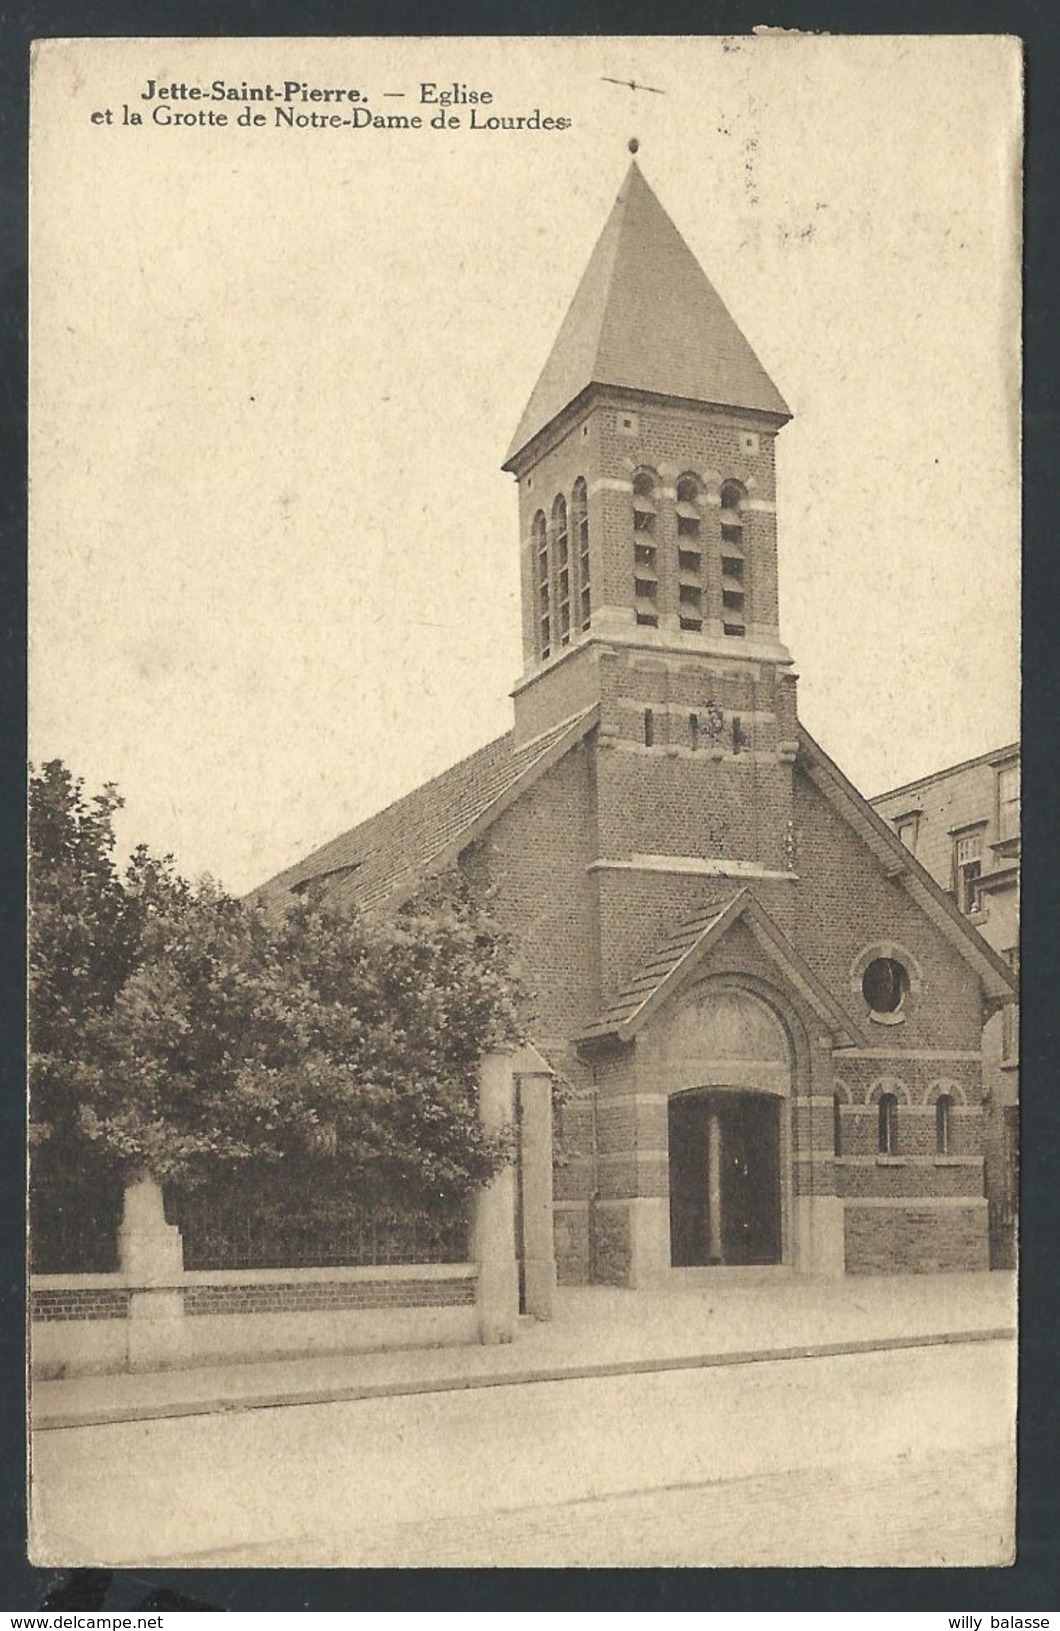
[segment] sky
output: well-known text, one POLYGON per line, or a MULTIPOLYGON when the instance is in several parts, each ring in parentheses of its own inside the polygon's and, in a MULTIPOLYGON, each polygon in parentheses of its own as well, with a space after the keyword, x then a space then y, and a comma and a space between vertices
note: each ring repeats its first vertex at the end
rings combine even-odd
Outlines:
POLYGON ((983 38, 839 39, 773 35, 739 39, 56 41, 36 49, 31 174, 31 758, 63 758, 91 791, 113 781, 124 795, 118 841, 173 853, 184 872, 246 891, 509 727, 511 687, 521 672, 516 487, 499 465, 639 140, 638 162, 795 414, 778 441, 781 634, 796 659, 802 720, 868 796, 1015 739, 1018 729, 1019 50, 1015 42, 983 38), (424 121, 403 131, 349 122, 356 107, 424 121), (536 110, 567 128, 477 128, 536 110), (455 84, 492 102, 426 100, 455 84), (242 82, 282 93, 274 102, 240 100, 242 82), (219 80, 237 99, 181 96, 219 80), (287 123, 286 117, 340 117, 340 126, 287 123))

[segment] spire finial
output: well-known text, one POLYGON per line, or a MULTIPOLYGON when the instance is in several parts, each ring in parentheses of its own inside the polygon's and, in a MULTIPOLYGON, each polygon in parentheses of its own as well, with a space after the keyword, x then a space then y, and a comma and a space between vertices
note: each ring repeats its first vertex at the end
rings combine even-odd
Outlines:
POLYGON ((640 142, 636 137, 631 137, 628 142, 628 149, 631 154, 634 155, 639 151, 640 142))

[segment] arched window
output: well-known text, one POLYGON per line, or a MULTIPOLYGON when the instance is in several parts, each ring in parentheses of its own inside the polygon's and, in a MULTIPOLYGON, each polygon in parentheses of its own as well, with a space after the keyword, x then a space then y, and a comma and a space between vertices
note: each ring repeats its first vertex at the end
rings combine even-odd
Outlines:
POLYGON ((937 1155, 946 1156, 951 1155, 951 1124, 953 1100, 951 1095, 944 1093, 936 1099, 935 1112, 935 1147, 937 1155))
POLYGON ((655 529, 656 508, 655 497, 656 480, 654 474, 650 470, 642 469, 635 474, 633 482, 633 497, 634 531, 652 533, 655 529))
POLYGON ((700 482, 696 476, 686 473, 677 480, 676 501, 678 547, 678 592, 680 629, 690 632, 701 632, 705 613, 701 533, 702 527, 700 482))
POLYGON ((656 478, 650 470, 641 470, 634 475, 633 486, 634 574, 635 618, 638 625, 657 627, 659 619, 657 606, 658 584, 655 530, 657 513, 655 500, 656 478))
POLYGON ((555 559, 556 596, 559 642, 561 646, 569 644, 571 635, 570 554, 567 505, 564 497, 561 493, 555 498, 552 510, 553 532, 555 559))
POLYGON ((741 509, 744 499, 743 489, 736 481, 726 481, 721 488, 721 537, 722 613, 723 631, 727 636, 740 637, 746 634, 746 604, 747 568, 744 544, 744 530, 741 509))
POLYGON ((898 1101, 895 1094, 887 1092, 881 1095, 878 1104, 878 1152, 882 1155, 896 1155, 898 1146, 898 1101))
POLYGON ((587 487, 584 477, 578 477, 574 484, 572 495, 572 530, 578 559, 579 609, 580 627, 582 631, 588 630, 591 623, 591 606, 589 528, 587 500, 587 487))
POLYGON ((542 661, 551 654, 550 578, 547 524, 544 512, 539 510, 534 518, 532 526, 532 537, 536 598, 537 655, 542 661))
POLYGON ((701 530, 700 497, 700 483, 694 475, 684 474, 678 480, 676 488, 677 510, 677 532, 680 537, 698 537, 701 530))

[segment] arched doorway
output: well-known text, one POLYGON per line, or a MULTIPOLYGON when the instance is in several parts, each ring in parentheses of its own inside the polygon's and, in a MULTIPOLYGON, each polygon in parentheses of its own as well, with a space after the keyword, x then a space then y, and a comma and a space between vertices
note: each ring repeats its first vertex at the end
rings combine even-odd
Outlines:
POLYGON ((708 984, 694 993, 668 1023, 658 1060, 668 1093, 670 1264, 676 1268, 718 1265, 768 1265, 783 1262, 785 1255, 788 1150, 790 1138, 788 1116, 793 1064, 790 1038, 775 1012, 761 998, 735 984, 708 984))
POLYGON ((782 1253, 780 1144, 782 1100, 762 1093, 709 1089, 685 1092, 670 1098, 668 1109, 670 1164, 670 1227, 672 1267, 780 1263, 782 1253))

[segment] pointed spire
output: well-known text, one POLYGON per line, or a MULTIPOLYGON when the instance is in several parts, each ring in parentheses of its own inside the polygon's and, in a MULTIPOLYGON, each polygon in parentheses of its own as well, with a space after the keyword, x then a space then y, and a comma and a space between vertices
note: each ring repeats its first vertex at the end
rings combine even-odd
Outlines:
POLYGON ((634 160, 598 241, 509 450, 506 466, 557 414, 591 384, 610 385, 738 409, 750 409, 791 417, 787 406, 634 160))

